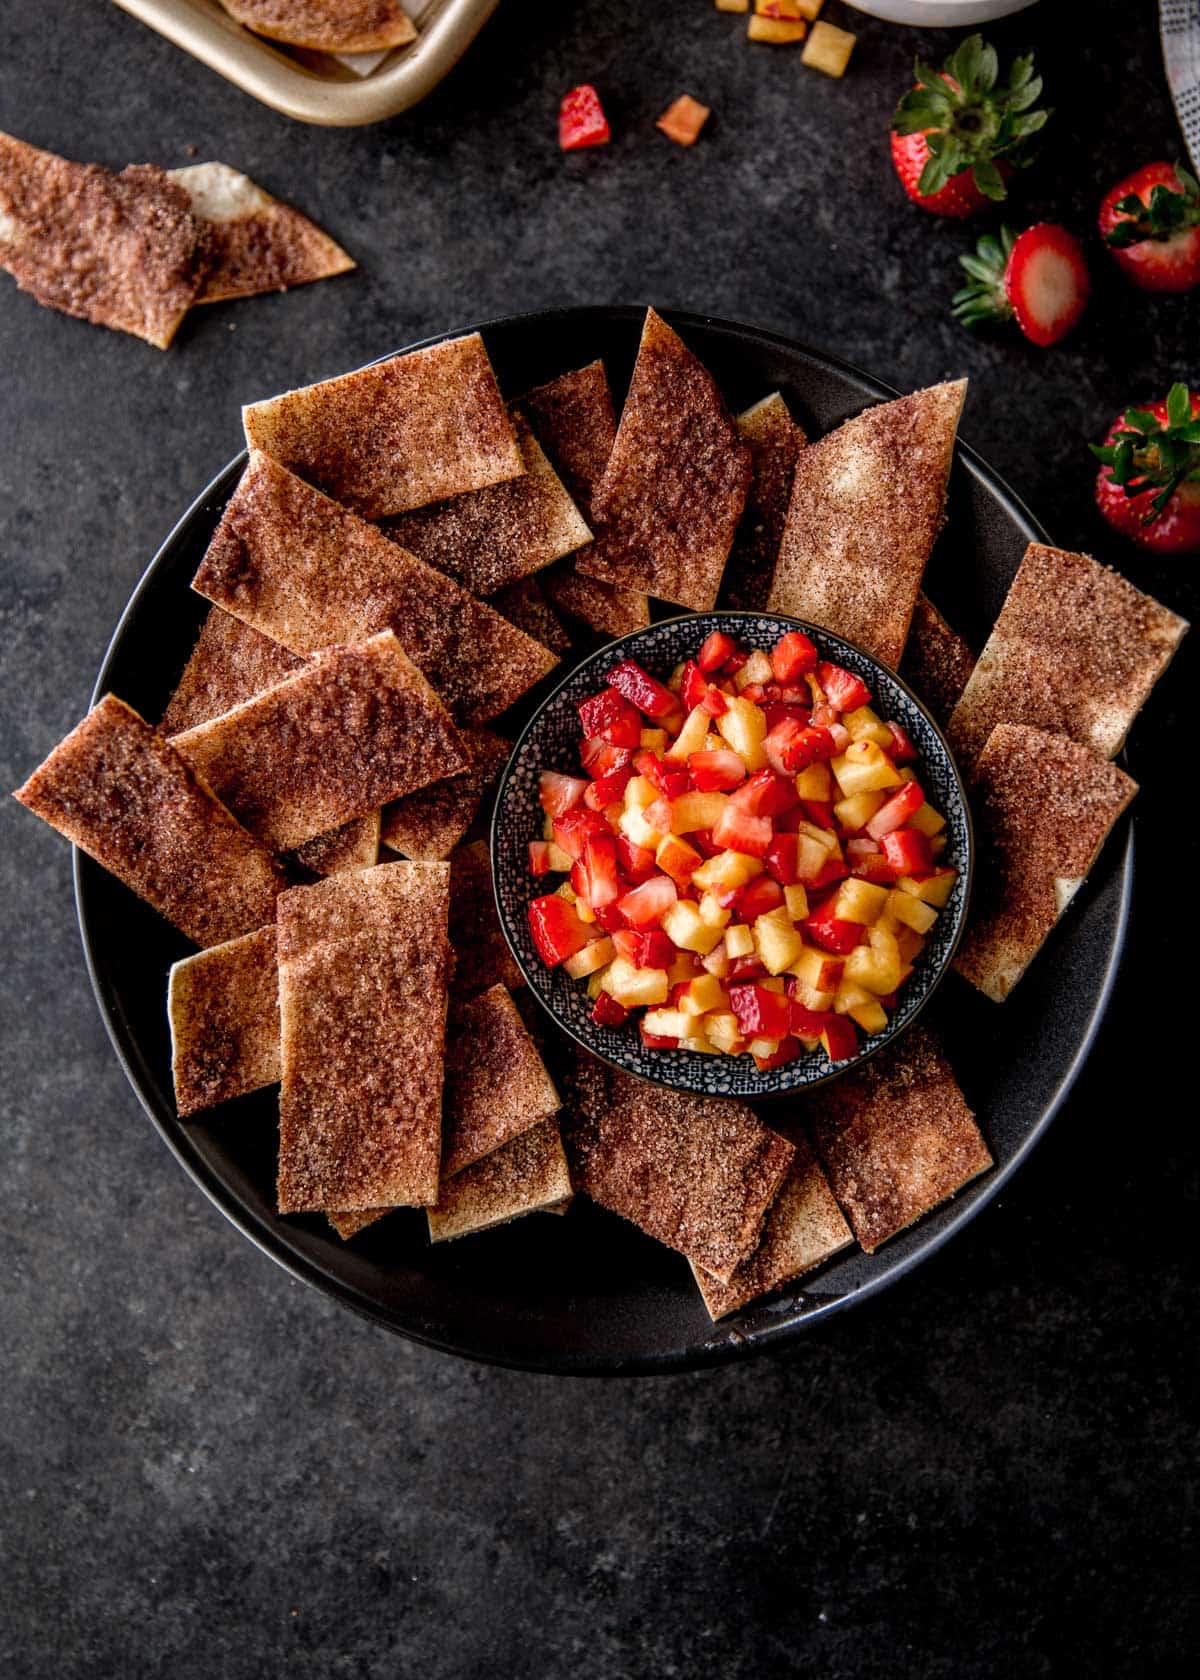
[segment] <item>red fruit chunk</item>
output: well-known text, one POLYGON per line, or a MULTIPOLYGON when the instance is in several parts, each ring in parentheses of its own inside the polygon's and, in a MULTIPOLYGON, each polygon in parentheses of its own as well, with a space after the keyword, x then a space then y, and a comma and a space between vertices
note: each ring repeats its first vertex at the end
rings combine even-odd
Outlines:
POLYGON ((880 807, 866 824, 866 834, 876 841, 882 840, 885 835, 903 826, 925 802, 925 796, 918 783, 914 781, 906 783, 880 807))
POLYGON ((911 829, 900 829, 884 835, 881 841, 883 855, 897 878, 918 874, 930 870, 932 863, 931 851, 928 837, 919 831, 911 829))
POLYGON ((763 684, 750 683, 741 690, 741 697, 757 704, 762 702, 765 697, 765 689, 763 684))
POLYGON ((730 970, 730 979, 736 982, 747 982, 767 978, 767 970, 760 960, 756 956, 748 955, 741 958, 735 959, 730 970))
POLYGON ((794 1038, 789 1037, 783 1039, 776 1050, 769 1057, 752 1056, 759 1072, 771 1071, 796 1059, 803 1053, 804 1047, 794 1038))
POLYGON ((737 807, 731 802, 724 810, 712 830, 713 843, 722 849, 732 849, 757 858, 764 858, 773 837, 773 827, 769 817, 757 816, 737 807))
POLYGON ((589 898, 589 881, 585 862, 581 860, 573 864, 569 875, 570 885, 577 896, 587 902, 589 898))
POLYGON ((543 810, 553 818, 559 817, 579 804, 587 789, 587 783, 582 779, 543 769, 540 776, 539 796, 543 810))
POLYGON ((896 722, 889 720, 886 725, 892 736, 892 745, 889 755, 896 764, 912 763, 918 758, 918 751, 905 729, 896 722))
POLYGON ((677 798, 691 787, 691 779, 687 770, 666 762, 648 749, 638 753, 634 760, 634 767, 639 775, 648 780, 655 789, 669 800, 677 798))
POLYGON ((660 929, 653 929, 647 932, 636 933, 637 946, 633 960, 642 968, 668 968, 676 955, 676 948, 668 935, 660 929))
POLYGON ((847 877, 849 870, 845 862, 836 857, 830 856, 810 881, 805 882, 806 886, 815 891, 838 882, 847 877))
POLYGON ((682 674, 680 692, 680 698, 685 709, 689 712, 702 703, 709 687, 707 680, 694 661, 689 660, 685 664, 682 674))
POLYGON ((790 1001, 785 994, 769 991, 758 984, 733 985, 729 990, 730 1004, 743 1036, 749 1038, 759 1037, 782 1039, 788 1034, 790 1027, 790 1001))
POLYGON ((828 902, 812 913, 800 924, 807 936, 823 949, 838 955, 846 955, 860 943, 865 933, 864 927, 860 924, 839 919, 833 915, 828 902))
POLYGON ((669 877, 660 874, 638 886, 618 900, 618 908, 631 926, 639 929, 652 927, 657 924, 677 900, 678 896, 675 884, 669 877))
POLYGON ((614 947, 617 954, 636 966, 642 966, 638 959, 642 935, 634 928, 625 927, 617 930, 612 936, 614 947))
POLYGON ((690 754, 688 758, 688 769, 692 783, 700 791, 729 791, 737 787, 746 777, 746 767, 744 761, 738 753, 728 749, 710 749, 690 754))
POLYGON ((790 1019, 791 1031, 799 1037, 818 1040, 833 1016, 833 1011, 813 1011, 794 999, 790 1000, 790 1019))
POLYGON ((859 853, 849 857, 849 872, 854 877, 866 880, 879 885, 890 885, 896 878, 894 871, 881 852, 875 851, 870 853, 859 853))
POLYGON ((648 880, 657 873, 657 864, 654 852, 650 849, 636 846, 623 834, 616 839, 618 861, 621 868, 635 885, 648 880))
POLYGON ((732 678, 742 669, 749 659, 749 650, 735 644, 734 651, 720 668, 720 676, 727 678, 732 678))
POLYGON ((769 762, 779 771, 789 775, 797 773, 813 763, 826 761, 835 755, 837 748, 835 738, 829 728, 802 724, 795 718, 784 718, 769 732, 763 745, 769 762))
POLYGON ((770 654, 772 670, 779 683, 794 684, 803 676, 817 668, 818 654, 815 645, 803 632, 794 631, 784 634, 770 654))
POLYGON ((653 1034, 646 1029, 643 1021, 639 1021, 639 1032, 644 1046, 648 1048, 677 1049, 679 1044, 678 1038, 653 1034))
POLYGON ((757 877, 738 892, 736 901, 739 919, 748 924, 753 922, 757 917, 774 909, 784 902, 783 890, 778 880, 766 873, 757 877))
POLYGON ((835 826, 832 802, 806 799, 801 801, 806 819, 816 826, 826 830, 833 830, 835 826))
POLYGON ((607 806, 620 800, 624 793, 625 788, 633 773, 632 766, 626 766, 596 779, 588 787, 584 796, 585 805, 589 808, 598 811, 603 811, 607 806))
POLYGON ((871 696, 865 684, 854 674, 833 663, 823 662, 817 666, 817 679, 830 704, 843 714, 869 704, 871 696))
POLYGON ((648 825, 662 835, 669 835, 672 827, 672 812, 671 801, 664 795, 660 795, 643 810, 643 818, 648 825))
POLYGON ((596 924, 607 933, 613 934, 626 928, 626 922, 619 909, 619 905, 614 903, 595 908, 596 924))
POLYGON ((718 688, 710 686, 701 702, 702 707, 713 717, 719 717, 728 711, 729 703, 724 693, 718 688))
POLYGON ((549 852, 549 843, 545 841, 535 841, 528 844, 530 871, 534 876, 542 876, 548 873, 550 869, 549 852))
POLYGON ((811 714, 807 704, 782 698, 767 703, 764 708, 769 735, 783 720, 792 720, 802 728, 810 724, 811 714))
POLYGON ((587 837, 584 857, 588 880, 588 901, 593 909, 598 910, 604 906, 615 904, 620 895, 615 838, 611 834, 597 835, 587 837))
POLYGON ((858 1053, 858 1037, 854 1026, 847 1016, 832 1015, 821 1031, 821 1039, 830 1060, 835 1062, 849 1059, 858 1053))
POLYGON ((795 833, 781 833, 777 832, 765 856, 766 867, 770 875, 782 886, 792 885, 798 881, 797 866, 798 843, 795 833))
POLYGON ((655 720, 669 716, 677 707, 676 697, 669 689, 652 677, 635 660, 623 660, 608 673, 608 682, 640 711, 655 720))
POLYGON ((686 887, 695 871, 703 861, 701 855, 687 842, 677 835, 666 835, 656 854, 659 867, 681 888, 686 887))
POLYGON ((556 894, 535 898, 530 904, 528 913, 531 933, 540 956, 547 965, 553 967, 583 948, 593 937, 591 929, 580 920, 572 906, 556 894))
POLYGON ((629 1011, 608 994, 603 992, 597 997, 589 1018, 597 1025, 613 1027, 620 1026, 628 1019, 629 1011))
POLYGON ((584 739, 580 749, 580 758, 583 768, 593 777, 598 779, 616 770, 632 764, 634 756, 634 748, 615 746, 599 737, 584 739))
POLYGON ((793 807, 799 802, 792 779, 765 768, 755 773, 730 796, 731 805, 754 816, 773 816, 793 807))
POLYGON ((579 804, 553 820, 554 840, 574 861, 580 859, 583 855, 587 839, 591 834, 607 834, 611 832, 605 818, 599 813, 579 804))
POLYGON ((696 658, 696 663, 702 673, 708 674, 716 670, 730 659, 735 654, 735 644, 732 638, 720 631, 713 631, 703 642, 696 658))
POLYGON ((598 736, 612 745, 633 748, 640 746, 641 721, 638 711, 614 688, 610 687, 578 706, 583 732, 589 736, 598 736))
POLYGON ((559 146, 566 151, 608 143, 611 137, 609 126, 595 88, 589 84, 581 84, 568 92, 561 101, 558 122, 559 146))
POLYGON ((690 838, 692 845, 706 858, 716 855, 721 849, 713 842, 711 830, 697 830, 691 833, 690 838))

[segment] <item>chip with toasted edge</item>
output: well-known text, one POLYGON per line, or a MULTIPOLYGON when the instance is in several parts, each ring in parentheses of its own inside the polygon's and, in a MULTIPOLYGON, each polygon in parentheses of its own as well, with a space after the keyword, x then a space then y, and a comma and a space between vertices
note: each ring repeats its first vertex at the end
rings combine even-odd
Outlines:
POLYGON ((406 793, 465 769, 468 761, 448 713, 431 686, 404 653, 392 631, 386 631, 354 645, 327 649, 302 671, 219 716, 171 739, 250 831, 277 851, 285 851, 406 793))
POLYGON ((463 729, 459 737, 472 765, 466 773, 441 781, 388 805, 383 812, 381 841, 391 849, 418 861, 446 860, 467 833, 478 812, 484 793, 507 761, 512 743, 484 729, 463 729))
POLYGON ((748 1105, 733 1098, 716 1098, 652 1087, 581 1052, 572 1067, 563 1115, 563 1138, 574 1184, 602 1206, 623 1217, 727 1283, 759 1243, 766 1214, 795 1157, 789 1141, 768 1129, 748 1105))
POLYGON ((282 1069, 278 1195, 280 1213, 322 1210, 336 1212, 435 1203, 438 1197, 444 1040, 450 955, 446 936, 449 866, 398 862, 340 875, 281 895, 277 919, 282 1069))
POLYGON ((807 441, 805 432, 793 419, 781 394, 775 391, 736 417, 737 427, 751 454, 752 474, 746 503, 722 581, 720 597, 721 605, 737 610, 761 611, 765 605, 785 525, 797 457, 807 441))
POLYGON ((1090 871, 1111 828, 1137 792, 1137 784, 1115 765, 1065 736, 1053 735, 1022 725, 999 724, 995 727, 976 763, 970 783, 971 801, 980 850, 967 929, 953 966, 995 1002, 1005 1000, 1090 871))
POLYGON ((303 867, 318 875, 327 876, 372 866, 378 862, 381 839, 381 812, 378 808, 307 840, 291 854, 303 867))
POLYGON ((154 165, 134 165, 116 175, 96 164, 77 163, 0 132, 0 264, 39 304, 140 338, 165 350, 197 293, 208 258, 206 243, 185 191, 154 165))
POLYGON ((382 51, 414 41, 418 32, 398 0, 218 0, 225 10, 237 21, 256 34, 294 46, 336 54, 350 54, 382 51))
POLYGON ((348 254, 302 213, 270 196, 248 177, 224 163, 210 162, 167 171, 168 178, 182 188, 205 235, 209 265, 193 302, 199 304, 281 290, 334 276, 357 266, 348 254))
POLYGON ((571 638, 552 607, 537 576, 529 575, 514 582, 495 592, 490 598, 490 604, 505 618, 535 640, 560 655, 571 646, 571 638))
POLYGON ((652 310, 648 310, 633 375, 613 447, 591 505, 605 540, 577 558, 580 572, 701 611, 712 609, 743 509, 751 477, 750 455, 712 377, 674 331, 652 310))
POLYGON ((1119 750, 1133 721, 1172 658, 1189 625, 1116 572, 1083 555, 1032 542, 1027 549, 988 640, 949 722, 948 737, 961 762, 969 768, 997 723, 1017 723, 1067 735, 1106 758, 1119 750))
POLYGON ((246 444, 267 454, 338 501, 370 519, 403 512, 522 475, 526 466, 481 337, 472 333, 243 407, 246 444))
POLYGON ((336 644, 356 642, 384 629, 393 630, 403 649, 458 719, 475 722, 503 711, 557 663, 556 657, 450 578, 384 537, 375 527, 332 500, 257 450, 252 455, 192 581, 194 590, 300 656, 336 644))
MULTIPOLYGON (((603 543, 592 505, 592 496, 603 475, 616 434, 616 421, 604 364, 598 360, 532 390, 514 406, 527 422, 594 534, 594 540, 603 543)), ((539 576, 543 588, 559 610, 610 637, 649 625, 649 603, 644 593, 628 590, 581 575, 575 561, 586 548, 553 564, 539 576)))
POLYGON ((497 984, 463 1006, 454 1022, 446 1047, 442 1171, 448 1179, 557 1112, 561 1104, 553 1082, 508 990, 497 984))
POLYGON ((690 1267, 710 1317, 715 1321, 762 1296, 770 1294, 827 1261, 854 1240, 822 1170, 805 1140, 797 1139, 794 1161, 766 1216, 760 1243, 750 1256, 740 1264, 727 1284, 723 1284, 692 1262, 690 1267))
POLYGON ((450 938, 455 958, 451 992, 456 1002, 462 1002, 499 983, 511 991, 524 987, 526 983, 504 937, 496 907, 489 850, 482 840, 459 846, 451 855, 450 918, 450 938))
POLYGON ((280 1032, 275 928, 273 924, 174 963, 168 980, 168 1012, 172 1049, 172 1071, 177 1111, 183 1117, 279 1081, 280 1075, 280 1032))
POLYGON ((525 468, 523 475, 387 519, 382 526, 387 536, 483 597, 545 567, 591 541, 591 531, 523 419, 514 413, 513 424, 525 468))
POLYGON ((385 1208, 339 1212, 331 1212, 327 1214, 328 1221, 342 1241, 348 1241, 368 1227, 376 1223, 390 1213, 397 1210, 389 1207, 385 1208))
POLYGON ((307 661, 289 652, 285 647, 216 607, 208 612, 192 652, 158 726, 163 735, 175 735, 211 719, 303 669, 307 661))
POLYGON ((790 504, 767 605, 769 610, 806 619, 850 640, 893 668, 900 662, 923 572, 942 523, 957 426, 967 387, 965 379, 936 386, 869 408, 807 448, 797 458, 790 504))
POLYGON ((281 869, 269 851, 236 820, 192 763, 123 701, 107 694, 15 793, 17 799, 110 872, 201 947, 215 946, 273 920, 275 899, 286 883, 281 869))
POLYGON ((945 726, 970 677, 975 661, 967 641, 956 632, 924 593, 919 592, 899 669, 900 673, 938 721, 945 726))
POLYGON ((813 1094, 808 1109, 813 1143, 834 1194, 862 1248, 871 1252, 925 1215, 993 1165, 990 1152, 939 1043, 929 1031, 917 1026, 899 1041, 813 1094))
POLYGON ((572 1193, 571 1180, 557 1121, 549 1119, 513 1138, 509 1142, 442 1182, 438 1203, 427 1214, 431 1242, 438 1243, 482 1231, 538 1211, 562 1212, 572 1193))

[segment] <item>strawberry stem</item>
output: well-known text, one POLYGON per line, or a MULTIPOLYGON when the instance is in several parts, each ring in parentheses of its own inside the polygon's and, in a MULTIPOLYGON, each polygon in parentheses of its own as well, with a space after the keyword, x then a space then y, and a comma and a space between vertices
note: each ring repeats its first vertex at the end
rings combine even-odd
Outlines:
POLYGON ((1180 165, 1175 165, 1175 173, 1180 186, 1176 189, 1160 182, 1154 186, 1148 201, 1136 194, 1129 194, 1118 200, 1114 207, 1124 218, 1107 231, 1104 238, 1110 246, 1120 250, 1147 240, 1159 242, 1168 240, 1178 233, 1200 224, 1200 183, 1180 165))
POLYGON ((1010 255, 1017 236, 1014 229, 1005 224, 998 235, 985 235, 978 242, 975 251, 959 257, 959 263, 971 281, 955 293, 952 302, 952 313, 969 328, 1012 319, 1013 309, 1005 287, 1005 276, 1010 255))
POLYGON ((1193 398, 1186 383, 1176 382, 1168 393, 1166 425, 1148 411, 1129 409, 1123 416, 1123 427, 1114 433, 1111 444, 1089 446, 1094 456, 1109 469, 1111 478, 1131 499, 1159 487, 1142 521, 1147 526, 1160 516, 1181 484, 1189 480, 1200 480, 1200 417, 1193 415, 1193 398))

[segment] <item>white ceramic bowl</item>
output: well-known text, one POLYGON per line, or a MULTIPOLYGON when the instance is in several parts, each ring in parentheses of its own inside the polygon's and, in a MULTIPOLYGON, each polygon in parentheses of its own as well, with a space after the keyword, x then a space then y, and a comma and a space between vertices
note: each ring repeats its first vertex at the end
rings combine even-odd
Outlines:
POLYGON ((1011 14, 1032 4, 1034 0, 848 0, 856 9, 890 21, 934 27, 969 26, 1011 14))

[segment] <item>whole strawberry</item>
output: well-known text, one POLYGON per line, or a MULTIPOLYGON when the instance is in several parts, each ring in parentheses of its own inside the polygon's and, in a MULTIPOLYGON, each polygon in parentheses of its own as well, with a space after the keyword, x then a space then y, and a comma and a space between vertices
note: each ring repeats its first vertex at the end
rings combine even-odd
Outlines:
POLYGON ((953 296, 953 314, 969 327, 997 321, 1013 320, 1027 339, 1040 347, 1049 347, 1067 334, 1083 314, 1091 288, 1083 250, 1073 234, 1056 223, 1039 223, 1019 234, 1006 225, 997 236, 988 235, 981 238, 975 251, 958 259, 971 281, 953 296))
POLYGON ((1200 183, 1180 166, 1160 161, 1143 167, 1115 185, 1102 201, 1099 216, 1100 232, 1121 269, 1137 286, 1149 291, 1180 293, 1200 285, 1200 183))
POLYGON ((1191 554, 1200 552, 1200 395, 1181 382, 1174 384, 1166 398, 1152 403, 1145 409, 1129 409, 1115 420, 1102 446, 1089 446, 1101 463, 1095 491, 1097 506, 1108 524, 1140 546, 1160 554, 1191 554))
POLYGON ((1004 200, 1011 171, 1028 163, 1028 140, 1045 125, 1049 112, 1033 109, 1043 87, 1030 56, 1016 58, 1003 83, 996 51, 976 33, 963 42, 939 71, 917 60, 915 71, 918 85, 901 99, 893 118, 891 144, 893 164, 910 200, 930 213, 964 219, 992 202, 1004 200))

